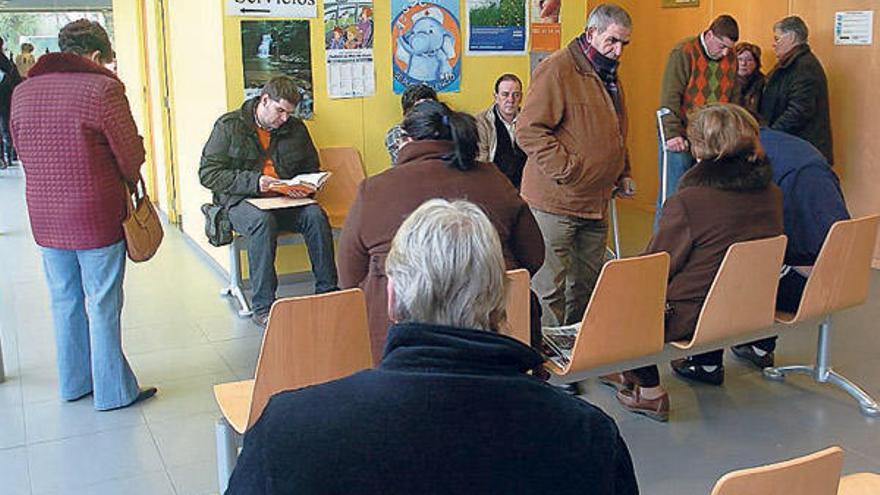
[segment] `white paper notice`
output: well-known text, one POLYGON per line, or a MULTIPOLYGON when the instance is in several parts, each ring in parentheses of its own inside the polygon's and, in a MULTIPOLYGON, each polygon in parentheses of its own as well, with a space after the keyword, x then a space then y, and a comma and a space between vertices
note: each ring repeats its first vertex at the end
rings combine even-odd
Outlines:
POLYGON ((835 45, 872 45, 873 19, 873 11, 867 11, 844 11, 835 13, 834 41, 835 45))
POLYGON ((328 93, 331 98, 346 98, 370 96, 375 93, 375 77, 371 49, 352 49, 350 50, 328 50, 326 54, 328 85, 328 93))

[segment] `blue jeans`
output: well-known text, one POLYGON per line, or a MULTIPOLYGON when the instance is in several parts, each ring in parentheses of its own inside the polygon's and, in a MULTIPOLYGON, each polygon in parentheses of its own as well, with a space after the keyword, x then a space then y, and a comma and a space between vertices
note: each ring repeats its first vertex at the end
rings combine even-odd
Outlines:
POLYGON ((278 282, 275 266, 278 233, 282 230, 301 233, 304 239, 315 279, 315 293, 323 293, 338 290, 338 284, 331 227, 323 209, 316 204, 293 208, 273 210, 262 210, 244 201, 229 209, 229 216, 234 230, 247 238, 248 242, 247 248, 250 278, 253 291, 253 309, 256 314, 267 313, 275 299, 278 282))
POLYGON ((688 152, 667 152, 667 189, 665 198, 663 195, 663 156, 665 143, 661 142, 658 133, 658 157, 659 183, 654 222, 654 230, 656 231, 663 203, 666 199, 677 191, 679 180, 684 173, 693 166, 694 162, 692 155, 688 152))
POLYGON ((42 248, 44 270, 49 290, 55 331, 61 399, 72 400, 93 392, 94 407, 100 411, 125 406, 134 401, 139 391, 138 383, 122 350, 121 333, 121 313, 123 302, 123 282, 126 259, 125 242, 121 241, 103 248, 76 250, 42 248))

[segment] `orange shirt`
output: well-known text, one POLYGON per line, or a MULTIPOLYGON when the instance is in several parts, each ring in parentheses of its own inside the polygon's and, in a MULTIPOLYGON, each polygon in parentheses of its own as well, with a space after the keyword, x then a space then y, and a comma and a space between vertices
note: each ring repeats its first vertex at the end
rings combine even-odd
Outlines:
MULTIPOLYGON (((271 156, 267 152, 263 161, 262 174, 268 176, 275 178, 279 178, 274 166, 271 156)), ((268 151, 270 140, 270 131, 257 126, 257 134, 259 142, 264 152, 268 151)))

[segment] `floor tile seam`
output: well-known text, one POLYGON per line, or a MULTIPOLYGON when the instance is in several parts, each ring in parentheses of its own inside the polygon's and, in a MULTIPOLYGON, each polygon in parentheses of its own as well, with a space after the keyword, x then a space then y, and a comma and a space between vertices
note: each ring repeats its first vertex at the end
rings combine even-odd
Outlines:
MULTIPOLYGON (((147 470, 133 476, 116 476, 92 483, 89 483, 85 485, 79 485, 75 487, 78 489, 88 489, 103 484, 132 478, 140 476, 145 476, 160 473, 164 473, 168 478, 168 475, 161 469, 155 469, 151 470, 147 470)), ((34 495, 50 495, 59 493, 58 490, 51 490, 39 492, 35 492, 31 486, 31 493, 34 495)))
POLYGON ((172 488, 174 495, 178 494, 178 489, 170 473, 170 469, 174 467, 169 465, 168 464, 160 448, 158 440, 151 426, 147 421, 146 427, 155 450, 162 466, 162 471, 172 488))
POLYGON ((62 436, 53 438, 33 441, 28 441, 26 436, 26 442, 25 446, 32 446, 37 447, 48 443, 59 442, 100 434, 109 433, 116 431, 134 428, 147 425, 146 419, 142 417, 143 422, 115 426, 106 428, 102 428, 82 433, 66 434, 62 436))

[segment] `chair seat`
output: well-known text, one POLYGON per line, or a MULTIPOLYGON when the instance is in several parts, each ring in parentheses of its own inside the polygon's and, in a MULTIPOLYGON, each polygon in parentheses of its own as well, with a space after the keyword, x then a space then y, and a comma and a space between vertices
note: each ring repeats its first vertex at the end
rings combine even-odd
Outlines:
POLYGON ((240 434, 243 434, 247 428, 255 380, 251 379, 242 381, 221 383, 214 386, 214 393, 215 399, 223 415, 232 428, 240 434))
POLYGON ((880 493, 880 475, 873 473, 855 473, 841 478, 838 490, 838 495, 875 495, 880 493))

